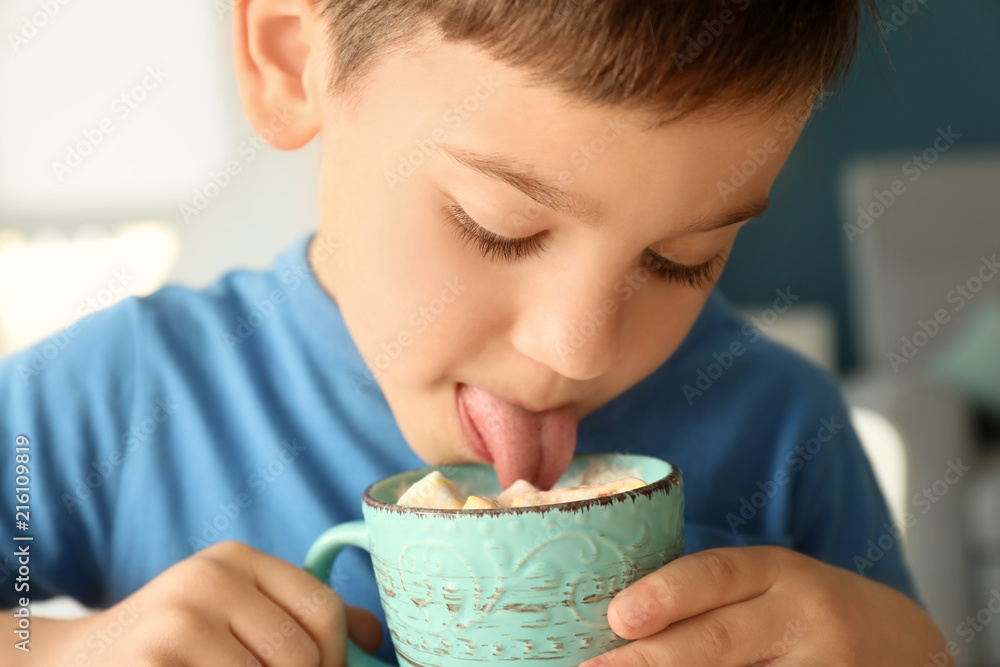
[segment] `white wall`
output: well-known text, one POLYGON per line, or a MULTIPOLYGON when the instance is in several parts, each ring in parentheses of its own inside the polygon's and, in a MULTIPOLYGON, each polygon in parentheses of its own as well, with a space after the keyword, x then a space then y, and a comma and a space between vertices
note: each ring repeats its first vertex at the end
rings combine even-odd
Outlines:
MULTIPOLYGON (((5 0, 0 6, 0 100, 0 227, 32 234, 41 229, 75 230, 92 225, 110 230, 133 220, 159 219, 174 225, 180 236, 181 252, 167 280, 194 286, 204 285, 230 266, 264 267, 282 249, 317 225, 316 143, 289 154, 269 148, 259 152, 247 142, 254 137, 240 106, 231 63, 231 13, 226 0, 175 0, 169 3, 102 0, 52 2, 58 9, 47 16, 37 0, 5 0), (179 206, 193 203, 195 189, 213 188, 209 172, 222 170, 234 159, 240 170, 198 216, 185 223, 179 206), (69 149, 88 153, 77 164, 69 149)), ((70 283, 74 277, 68 272, 59 278, 70 283)))

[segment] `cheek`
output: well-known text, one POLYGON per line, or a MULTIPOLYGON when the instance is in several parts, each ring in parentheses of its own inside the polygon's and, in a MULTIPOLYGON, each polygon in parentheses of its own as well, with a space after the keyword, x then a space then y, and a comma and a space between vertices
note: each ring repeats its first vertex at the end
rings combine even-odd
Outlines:
POLYGON ((622 345, 625 356, 624 365, 636 381, 656 369, 675 352, 693 325, 710 293, 710 288, 696 290, 685 287, 653 283, 660 279, 653 277, 645 288, 637 290, 627 304, 622 345))
POLYGON ((366 323, 365 341, 359 341, 359 348, 370 364, 382 371, 380 379, 395 385, 423 385, 447 376, 457 364, 471 357, 489 334, 481 310, 482 304, 490 301, 482 291, 488 283, 482 275, 481 259, 467 249, 455 237, 438 204, 416 187, 408 187, 370 207, 371 217, 355 225, 360 231, 356 236, 364 262, 349 279, 356 294, 355 302, 366 323))

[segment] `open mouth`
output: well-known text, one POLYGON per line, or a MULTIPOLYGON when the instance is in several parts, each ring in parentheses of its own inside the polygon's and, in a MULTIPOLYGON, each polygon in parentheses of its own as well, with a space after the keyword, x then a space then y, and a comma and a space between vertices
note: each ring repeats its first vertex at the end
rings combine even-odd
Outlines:
POLYGON ((550 489, 567 468, 575 450, 577 422, 576 416, 568 405, 539 412, 532 411, 503 399, 480 387, 459 382, 456 386, 456 405, 466 444, 474 454, 493 464, 501 486, 505 488, 518 479, 525 479, 541 489, 550 489))

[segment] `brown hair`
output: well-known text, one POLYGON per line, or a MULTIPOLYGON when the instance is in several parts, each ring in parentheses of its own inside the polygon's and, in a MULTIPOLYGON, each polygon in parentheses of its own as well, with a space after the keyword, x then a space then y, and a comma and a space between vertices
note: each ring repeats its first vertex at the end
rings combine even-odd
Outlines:
POLYGON ((796 97, 841 84, 855 56, 862 17, 869 13, 874 22, 876 0, 314 0, 322 9, 332 47, 332 94, 351 95, 374 69, 381 55, 418 45, 420 35, 435 34, 445 40, 467 42, 484 49, 493 59, 526 72, 534 83, 552 86, 595 104, 621 106, 649 111, 663 122, 699 109, 729 112, 752 108, 776 108, 796 97))

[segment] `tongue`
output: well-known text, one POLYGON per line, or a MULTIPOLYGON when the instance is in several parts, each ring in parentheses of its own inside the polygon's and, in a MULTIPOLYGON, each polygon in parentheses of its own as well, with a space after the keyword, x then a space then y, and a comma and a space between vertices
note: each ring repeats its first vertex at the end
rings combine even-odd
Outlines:
POLYGON ((506 488, 518 479, 525 479, 544 491, 551 488, 567 469, 574 453, 576 442, 577 419, 568 406, 537 413, 507 402, 478 387, 464 385, 460 388, 459 398, 490 454, 501 487, 506 488))

